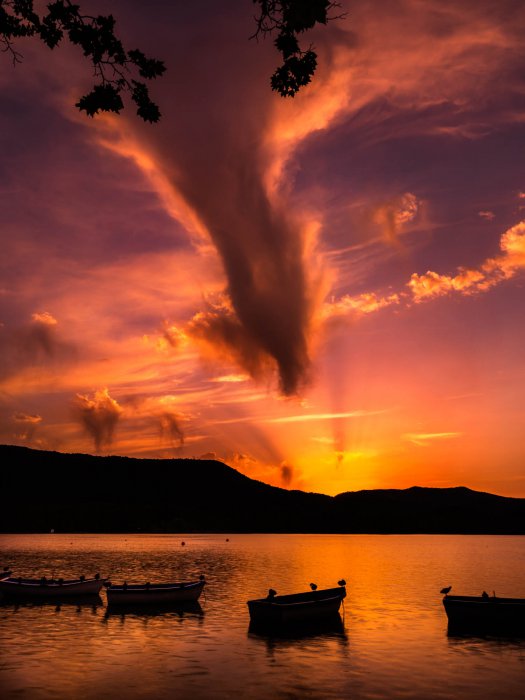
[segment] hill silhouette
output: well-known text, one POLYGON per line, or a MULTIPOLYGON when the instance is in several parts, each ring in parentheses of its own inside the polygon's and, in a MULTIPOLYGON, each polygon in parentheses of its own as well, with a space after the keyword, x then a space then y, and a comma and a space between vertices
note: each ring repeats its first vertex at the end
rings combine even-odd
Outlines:
POLYGON ((319 494, 285 490, 248 478, 219 461, 186 459, 140 459, 112 456, 106 457, 35 450, 23 447, 0 445, 0 481, 3 497, 0 513, 0 531, 7 532, 131 532, 230 532, 391 533, 470 533, 525 534, 525 499, 508 498, 474 491, 464 487, 442 489, 415 487, 404 490, 374 490, 344 493, 334 497, 319 494))

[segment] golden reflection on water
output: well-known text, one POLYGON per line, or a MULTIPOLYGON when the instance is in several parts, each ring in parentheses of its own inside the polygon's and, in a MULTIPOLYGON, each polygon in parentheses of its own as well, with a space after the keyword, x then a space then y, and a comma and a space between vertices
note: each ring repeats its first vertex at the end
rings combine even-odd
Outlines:
POLYGON ((29 536, 0 536, 2 559, 20 576, 100 574, 120 583, 187 579, 204 572, 208 583, 198 606, 188 610, 145 610, 107 611, 105 593, 101 601, 68 605, 0 604, 0 687, 3 697, 35 699, 46 698, 193 698, 343 698, 521 698, 525 669, 525 640, 449 637, 439 590, 451 584, 455 593, 476 594, 485 589, 504 595, 525 597, 525 537, 279 535, 63 535, 29 536), (341 626, 298 633, 267 633, 250 627, 246 600, 265 595, 271 586, 281 594, 305 590, 312 581, 321 588, 334 586, 341 577, 347 579, 347 593, 341 626))

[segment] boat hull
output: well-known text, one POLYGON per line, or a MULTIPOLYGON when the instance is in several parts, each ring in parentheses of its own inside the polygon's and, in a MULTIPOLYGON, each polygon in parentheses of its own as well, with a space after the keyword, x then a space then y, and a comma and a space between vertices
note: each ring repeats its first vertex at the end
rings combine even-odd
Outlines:
POLYGON ((148 587, 143 585, 111 586, 106 589, 108 605, 114 606, 121 605, 125 606, 140 605, 138 606, 146 605, 159 606, 169 604, 180 604, 196 602, 199 598, 205 585, 205 581, 199 581, 195 582, 176 583, 156 584, 152 584, 148 587))
POLYGON ((55 580, 43 583, 39 580, 35 579, 22 579, 9 577, 11 578, 0 579, 0 593, 4 598, 13 599, 36 599, 40 600, 55 599, 60 599, 77 596, 94 595, 98 595, 104 584, 104 579, 89 579, 83 580, 77 579, 60 582, 55 580))
POLYGON ((525 635, 525 599, 510 598, 457 596, 445 596, 443 603, 448 619, 449 629, 460 631, 464 630, 481 631, 508 631, 516 634, 525 635))
POLYGON ((337 615, 342 602, 346 595, 346 591, 344 587, 329 589, 299 594, 247 601, 251 620, 255 623, 280 624, 300 624, 314 622, 332 618, 337 615))

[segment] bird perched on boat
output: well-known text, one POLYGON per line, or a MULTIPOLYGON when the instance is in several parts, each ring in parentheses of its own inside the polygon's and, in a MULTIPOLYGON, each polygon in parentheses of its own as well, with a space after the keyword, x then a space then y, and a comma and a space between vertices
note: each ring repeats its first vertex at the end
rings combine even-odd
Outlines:
POLYGON ((338 581, 338 585, 341 586, 346 586, 346 581, 343 579, 342 579, 338 581))
POLYGON ((268 599, 270 599, 274 598, 277 594, 277 592, 273 589, 270 588, 268 592, 268 599))
POLYGON ((317 589, 317 585, 315 583, 311 583, 309 584, 312 591, 316 591, 317 589))
POLYGON ((442 594, 447 595, 450 591, 452 587, 453 586, 447 586, 449 587, 442 588, 440 592, 442 594))

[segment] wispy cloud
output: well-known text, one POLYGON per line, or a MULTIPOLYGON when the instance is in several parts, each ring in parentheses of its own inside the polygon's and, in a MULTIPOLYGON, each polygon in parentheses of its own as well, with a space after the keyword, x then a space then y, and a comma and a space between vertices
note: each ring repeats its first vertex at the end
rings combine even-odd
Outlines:
POLYGON ((437 433, 406 433, 401 436, 403 440, 410 442, 419 446, 426 446, 430 443, 437 440, 442 440, 455 439, 461 437, 462 433, 460 432, 441 432, 437 433))
POLYGON ((228 384, 235 383, 239 383, 247 381, 249 379, 248 375, 242 374, 229 374, 227 375, 223 375, 216 377, 211 378, 210 381, 216 383, 224 383, 228 384))
POLYGON ((403 290, 382 295, 375 292, 366 292, 356 295, 347 295, 325 302, 320 312, 320 319, 325 320, 350 316, 356 317, 373 313, 391 306, 407 305, 412 302, 419 303, 454 293, 469 295, 486 292, 495 286, 513 278, 525 269, 525 221, 521 221, 501 235, 500 240, 501 255, 486 259, 479 268, 457 268, 455 275, 441 274, 430 270, 423 274, 413 273, 407 285, 409 293, 403 290))
POLYGON ((408 284, 416 303, 429 298, 441 296, 453 292, 468 294, 483 292, 500 283, 513 277, 520 271, 525 269, 525 221, 521 221, 506 231, 500 238, 501 255, 494 258, 489 258, 477 269, 466 269, 460 268, 455 275, 444 275, 431 271, 421 275, 414 273, 408 284))
POLYGON ((325 302, 321 310, 321 318, 326 319, 354 315, 356 316, 369 314, 392 305, 396 305, 400 303, 401 298, 398 293, 389 294, 385 296, 381 296, 373 292, 366 292, 355 296, 345 295, 337 300, 329 302, 325 302))
POLYGON ((295 423, 313 421, 318 421, 338 419, 355 418, 373 415, 377 415, 385 413, 386 409, 384 410, 377 410, 373 411, 361 410, 352 411, 348 412, 334 413, 307 414, 264 419, 264 422, 269 423, 295 423))

